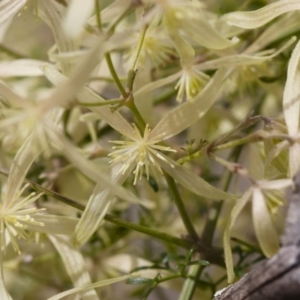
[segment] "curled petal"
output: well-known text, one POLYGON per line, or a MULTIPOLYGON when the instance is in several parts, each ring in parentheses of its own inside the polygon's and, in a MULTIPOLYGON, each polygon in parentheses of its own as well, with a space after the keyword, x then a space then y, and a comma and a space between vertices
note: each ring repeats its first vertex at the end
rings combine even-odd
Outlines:
POLYGON ((252 192, 252 189, 249 189, 249 190, 245 192, 243 196, 239 199, 237 201, 231 212, 225 229, 223 238, 224 252, 224 253, 227 272, 228 283, 232 283, 235 277, 234 270, 234 266, 230 242, 231 231, 235 223, 238 216, 249 200, 251 196, 252 192))
MULTIPOLYGON (((299 129, 300 103, 299 99, 300 95, 300 84, 299 86, 300 78, 300 40, 296 46, 293 52, 289 62, 287 75, 287 79, 284 91, 283 99, 283 103, 284 115, 289 135, 293 136, 297 134, 299 129)), ((289 163, 291 176, 295 175, 298 170, 300 166, 300 157, 298 152, 299 148, 297 145, 293 145, 290 149, 289 154, 289 163)))
POLYGON ((284 1, 278 1, 255 11, 243 12, 237 12, 231 13, 226 15, 225 18, 229 24, 239 27, 247 29, 252 29, 260 27, 264 25, 272 20, 277 17, 287 12, 298 10, 300 9, 300 4, 298 0, 286 0, 284 1))
POLYGON ((63 25, 65 33, 69 36, 71 37, 75 37, 79 34, 87 20, 93 12, 95 4, 95 1, 94 1, 73 0, 69 3, 68 8, 63 25))
POLYGON ((252 210, 254 227, 257 238, 262 250, 267 257, 271 257, 273 255, 278 251, 279 247, 279 240, 278 235, 274 227, 274 225, 271 219, 270 214, 267 207, 264 196, 260 188, 254 188, 253 191, 252 210))
POLYGON ((27 0, 4 0, 0 2, 0 23, 2 23, 14 15, 26 4, 27 0))
MULTIPOLYGON (((62 235, 48 235, 49 239, 53 244, 58 252, 62 260, 66 270, 75 288, 81 288, 92 283, 90 276, 86 268, 86 265, 83 257, 79 250, 74 248, 69 242, 67 237, 62 235)), ((84 290, 80 293, 81 299, 86 300, 99 300, 98 296, 94 288, 88 290, 84 290)))
POLYGON ((38 76, 42 76, 43 72, 41 71, 40 66, 46 62, 30 59, 18 59, 20 60, 8 61, 1 61, 0 64, 0 77, 4 78, 9 77, 29 76, 31 77, 38 76))

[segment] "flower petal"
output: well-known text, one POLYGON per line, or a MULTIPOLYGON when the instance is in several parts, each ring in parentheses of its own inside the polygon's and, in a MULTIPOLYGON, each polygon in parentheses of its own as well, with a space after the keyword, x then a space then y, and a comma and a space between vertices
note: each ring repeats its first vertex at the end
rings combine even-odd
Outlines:
MULTIPOLYGON (((98 115, 105 121, 113 128, 118 131, 122 134, 130 138, 134 137, 132 127, 122 116, 119 112, 112 112, 109 107, 103 106, 99 107, 93 106, 88 108, 98 115)), ((47 78, 51 82, 55 85, 58 85, 64 82, 68 79, 57 70, 51 65, 42 65, 42 70, 47 78)), ((89 103, 94 102, 98 103, 99 102, 104 102, 105 100, 85 86, 77 95, 77 99, 82 102, 87 102, 89 103)))
POLYGON ((261 35, 243 52, 244 54, 248 53, 253 53, 265 48, 272 43, 280 40, 284 38, 293 34, 298 31, 300 24, 300 20, 299 15, 297 11, 289 13, 279 18, 276 22, 270 24, 267 29, 263 31, 261 35))
POLYGON ((150 139, 153 138, 154 139, 158 136, 162 136, 165 140, 181 132, 193 124, 201 118, 210 108, 214 103, 221 89, 227 70, 222 68, 223 69, 218 70, 209 82, 201 92, 196 96, 192 99, 187 102, 178 106, 165 115, 150 133, 150 139))
MULTIPOLYGON (((49 25, 55 38, 55 41, 59 52, 71 52, 77 49, 72 39, 67 36, 63 30, 62 24, 63 18, 62 16, 64 8, 62 5, 58 6, 55 1, 43 0, 39 0, 38 3, 39 12, 39 16, 49 25)), ((65 63, 62 66, 63 73, 69 76, 73 73, 73 68, 77 65, 73 64, 65 63)))
MULTIPOLYGON (((284 115, 289 135, 293 136, 297 134, 299 130, 300 104, 299 98, 300 96, 300 84, 299 86, 300 78, 300 40, 296 46, 292 54, 289 62, 288 67, 287 79, 284 91, 283 99, 283 103, 284 115)), ((289 162, 290 172, 291 176, 295 175, 298 170, 300 166, 300 157, 298 152, 299 148, 297 145, 293 145, 290 149, 289 154, 289 162)))
POLYGON ((278 251, 279 247, 279 240, 278 235, 275 229, 272 221, 265 201, 264 196, 260 188, 255 187, 253 190, 252 211, 254 227, 257 238, 261 248, 264 253, 267 257, 271 257, 273 255, 278 251))
POLYGON ((99 169, 90 161, 84 158, 78 151, 73 144, 69 141, 59 132, 52 128, 52 131, 49 130, 49 135, 54 147, 56 147, 62 151, 66 158, 84 174, 89 178, 96 182, 100 184, 108 190, 114 195, 116 195, 125 200, 131 203, 137 203, 143 205, 147 207, 153 207, 152 202, 145 200, 140 199, 132 193, 115 182, 111 180, 111 178, 105 174, 99 171, 99 169))
POLYGON ((4 280, 3 269, 3 254, 1 250, 0 253, 0 299, 3 300, 12 300, 11 296, 9 294, 6 289, 4 280))
POLYGON ((182 72, 182 71, 176 73, 166 77, 153 82, 151 82, 140 89, 134 93, 134 97, 136 97, 143 93, 148 93, 153 91, 154 90, 167 85, 175 81, 176 80, 181 76, 182 72))
POLYGON ((194 61, 195 51, 191 45, 179 34, 179 32, 170 26, 168 26, 168 31, 171 38, 173 42, 174 46, 178 53, 180 58, 180 63, 182 68, 188 68, 192 66, 194 61))
POLYGON ((248 29, 252 29, 260 27, 264 25, 280 15, 290 11, 299 10, 300 8, 300 4, 298 0, 287 0, 283 1, 278 1, 255 11, 245 12, 236 12, 227 14, 224 18, 227 20, 230 25, 232 25, 248 29))
POLYGON ((231 231, 233 227, 238 216, 249 200, 251 196, 252 192, 252 189, 248 189, 243 195, 240 199, 238 199, 230 214, 229 219, 228 219, 224 233, 223 240, 224 249, 225 263, 226 264, 228 283, 232 283, 235 277, 234 270, 234 266, 230 242, 231 231))
POLYGON ((18 107, 23 107, 25 106, 27 101, 20 96, 22 95, 20 95, 8 86, 4 82, 0 80, 0 95, 5 98, 5 100, 13 106, 18 107), (25 105, 24 103, 25 101, 25 105))
MULTIPOLYGON (((95 187, 93 192, 91 196, 88 201, 87 205, 77 225, 72 239, 74 244, 77 246, 80 246, 84 244, 100 226, 107 211, 114 198, 112 192, 104 187, 103 183, 98 183, 95 187)), ((109 170, 109 174, 112 173, 112 179, 115 184, 122 185, 132 171, 132 167, 126 170, 125 174, 119 173, 117 172, 119 168, 116 166, 109 170)))
POLYGON ((4 22, 8 19, 14 15, 26 4, 27 0, 4 0, 0 2, 0 23, 4 22))
POLYGON ((66 34, 71 37, 77 37, 80 32, 88 19, 92 13, 94 9, 95 3, 95 1, 91 1, 73 0, 68 4, 68 8, 63 25, 63 28, 66 34))
POLYGON ((161 153, 160 152, 160 157, 156 157, 157 161, 162 168, 179 183, 192 192, 200 196, 211 199, 224 199, 233 200, 237 198, 237 196, 223 191, 216 188, 211 185, 200 177, 195 175, 195 174, 177 163, 161 153))
POLYGON ((58 234, 69 235, 73 234, 74 231, 77 224, 79 220, 78 218, 69 217, 65 216, 50 215, 46 214, 35 214, 33 217, 36 222, 44 223, 43 224, 43 226, 27 223, 26 225, 26 229, 32 231, 50 234, 58 234))
POLYGON ((40 66, 46 62, 30 59, 18 59, 20 60, 8 61, 1 61, 0 64, 0 77, 9 77, 28 76, 32 77, 37 76, 42 76, 43 72, 40 70, 40 66))
POLYGON ((288 67, 287 78, 283 98, 283 103, 285 120, 287 125, 288 132, 290 135, 294 135, 298 133, 299 125, 300 104, 299 100, 300 92, 300 88, 299 84, 300 78, 300 42, 299 40, 291 56, 288 67))
POLYGON ((28 171, 34 160, 38 157, 42 150, 38 150, 37 147, 32 148, 32 143, 34 143, 34 135, 30 135, 25 141, 21 147, 18 151, 13 161, 12 165, 10 169, 10 174, 8 178, 6 189, 2 202, 3 208, 11 207, 19 200, 15 197, 19 191, 21 186, 28 171))
POLYGON ((261 56, 255 55, 248 55, 244 54, 232 55, 219 58, 213 60, 207 61, 196 66, 194 67, 198 70, 206 70, 217 69, 223 67, 245 66, 250 65, 260 64, 275 57, 282 52, 292 44, 296 41, 296 37, 293 37, 287 41, 285 44, 273 53, 270 55, 261 56))
MULTIPOLYGON (((81 288, 84 286, 91 284, 91 279, 89 274, 86 268, 86 265, 83 257, 79 250, 74 248, 68 240, 68 238, 62 235, 48 235, 49 239, 53 244, 58 252, 62 260, 66 270, 73 284, 77 288, 81 288)), ((95 290, 96 289, 84 290, 80 294, 81 299, 86 300, 98 300, 99 298, 95 290)))
POLYGON ((270 189, 283 189, 293 185, 293 181, 292 178, 287 178, 285 179, 281 179, 270 181, 260 181, 258 182, 259 186, 263 189, 269 190, 270 189))

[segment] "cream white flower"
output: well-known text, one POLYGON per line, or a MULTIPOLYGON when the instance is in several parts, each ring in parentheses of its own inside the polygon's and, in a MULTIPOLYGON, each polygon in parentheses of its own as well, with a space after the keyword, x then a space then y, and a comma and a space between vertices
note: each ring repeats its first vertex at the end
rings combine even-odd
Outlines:
POLYGON ((35 207, 30 205, 34 202, 39 198, 41 194, 36 195, 34 192, 22 199, 21 196, 24 191, 28 186, 27 183, 15 196, 13 200, 14 205, 5 205, 6 200, 2 201, 5 203, 0 203, 0 239, 1 251, 5 251, 7 243, 6 238, 6 233, 8 234, 10 242, 12 243, 14 250, 20 254, 20 251, 17 243, 17 239, 28 239, 31 233, 27 232, 28 225, 40 226, 44 226, 44 223, 35 220, 34 215, 42 211, 44 209, 39 209, 35 207))
MULTIPOLYGON (((147 30, 144 38, 143 43, 141 50, 139 54, 138 63, 138 67, 141 68, 145 67, 150 61, 155 68, 165 65, 170 59, 170 56, 175 54, 175 53, 169 42, 169 40, 165 33, 164 33, 160 27, 154 27, 150 26, 147 30)), ((132 35, 132 39, 128 39, 129 43, 130 43, 128 53, 126 57, 130 63, 131 62, 131 58, 135 56, 136 46, 140 38, 140 33, 135 33, 132 35)))
POLYGON ((156 4, 153 10, 149 14, 149 18, 161 16, 163 24, 167 27, 179 32, 184 37, 198 45, 201 45, 210 49, 223 49, 231 46, 235 43, 228 40, 221 35, 219 33, 206 19, 202 11, 200 1, 173 0, 171 1, 165 0, 149 1, 156 4))
MULTIPOLYGON (((122 116, 119 112, 112 112, 109 108, 104 106, 92 107, 90 109, 108 123, 113 128, 133 142, 122 142, 117 144, 123 147, 113 154, 115 160, 113 165, 108 172, 111 176, 114 183, 122 184, 129 176, 134 168, 136 180, 140 177, 145 168, 146 172, 162 169, 175 179, 179 183, 194 193, 203 197, 214 199, 236 199, 236 195, 229 194, 212 186, 203 179, 166 156, 161 151, 168 151, 172 150, 156 144, 178 134, 199 120, 215 102, 222 86, 222 83, 227 73, 225 69, 219 69, 203 90, 195 97, 189 101, 184 103, 167 113, 151 131, 147 127, 143 137, 135 130, 132 127, 122 116), (128 157, 128 162, 123 160, 128 157), (129 154, 133 154, 131 158, 129 154)), ((79 246, 86 242, 90 237, 99 227, 113 199, 116 192, 112 193, 113 188, 110 190, 100 181, 96 186, 89 200, 85 210, 74 232, 73 241, 79 246)), ((78 100, 82 102, 95 103, 106 101, 87 88, 83 88, 77 95, 78 100)), ((62 83, 64 76, 52 67, 47 66, 44 71, 48 79, 55 84, 62 83)), ((83 165, 82 160, 72 155, 72 162, 76 166, 90 178, 95 178, 96 176, 90 177, 91 172, 87 172, 90 163, 87 160, 83 165)))
POLYGON ((196 96, 200 91, 202 87, 206 84, 209 78, 209 76, 191 66, 191 67, 182 70, 182 75, 174 89, 178 89, 178 92, 176 100, 181 103, 185 95, 187 100, 189 100, 196 96))
POLYGON ((271 195, 274 190, 281 190, 293 184, 293 180, 289 178, 287 179, 283 179, 271 181, 257 181, 254 186, 250 187, 236 203, 232 210, 225 229, 223 240, 226 266, 227 270, 228 282, 232 282, 235 276, 233 269, 234 269, 232 253, 230 245, 230 240, 231 232, 238 216, 247 203, 252 200, 252 214, 254 229, 260 246, 264 254, 269 257, 275 254, 279 248, 279 238, 274 226, 271 215, 274 211, 275 206, 278 206, 282 204, 282 199, 275 197, 271 195))
POLYGON ((143 176, 144 169, 148 180, 151 172, 157 177, 157 169, 162 173, 161 168, 159 164, 156 160, 156 156, 164 160, 164 157, 158 151, 177 152, 169 147, 157 145, 161 140, 159 136, 151 139, 149 137, 151 131, 148 124, 146 125, 143 136, 141 134, 139 130, 135 124, 133 124, 133 137, 131 137, 132 141, 113 141, 111 142, 119 146, 112 147, 116 150, 108 155, 114 158, 111 162, 113 164, 120 164, 121 166, 116 174, 120 173, 124 174, 128 169, 132 169, 136 165, 134 172, 134 186, 138 180, 143 176))

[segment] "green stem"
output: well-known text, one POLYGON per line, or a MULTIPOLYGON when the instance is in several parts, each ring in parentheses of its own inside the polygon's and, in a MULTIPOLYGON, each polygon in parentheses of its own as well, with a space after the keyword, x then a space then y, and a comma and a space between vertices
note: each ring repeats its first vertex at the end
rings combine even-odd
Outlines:
POLYGON ((130 70, 135 70, 138 59, 143 45, 146 34, 147 28, 148 30, 148 25, 146 25, 142 27, 141 33, 136 50, 134 56, 133 61, 131 65, 130 70))
MULTIPOLYGON (((107 221, 116 225, 142 233, 143 233, 168 243, 175 245, 182 248, 189 249, 193 247, 192 243, 190 241, 181 239, 158 231, 151 229, 147 227, 132 223, 109 214, 106 214, 104 218, 107 221)), ((79 210, 84 211, 85 207, 84 205, 74 200, 59 194, 55 192, 45 188, 38 184, 30 180, 26 179, 24 181, 30 184, 32 188, 62 202, 79 210)), ((9 172, 1 167, 0 169, 0 174, 7 176, 9 176, 9 172)))
POLYGON ((181 239, 161 232, 136 224, 123 220, 117 217, 108 214, 103 218, 107 221, 116 225, 142 233, 153 237, 163 241, 164 242, 172 244, 186 249, 190 249, 192 246, 189 242, 181 239))
POLYGON ((188 233, 192 239, 198 240, 198 236, 196 231, 194 227, 186 210, 178 190, 175 182, 173 178, 166 173, 164 171, 164 176, 168 184, 168 186, 170 190, 171 195, 180 214, 182 220, 188 233))
POLYGON ((203 266, 199 265, 191 265, 188 273, 188 277, 185 281, 179 297, 178 300, 191 300, 193 296, 197 285, 198 279, 203 269, 203 266))
POLYGON ((98 28, 101 33, 102 31, 102 26, 101 17, 100 10, 101 10, 99 1, 97 0, 95 0, 96 17, 97 23, 98 28))
MULTIPOLYGON (((127 98, 127 94, 117 74, 111 59, 110 53, 106 52, 104 56, 109 69, 110 73, 122 96, 125 100, 127 98)), ((99 1, 95 0, 96 14, 97 25, 100 32, 102 32, 102 26, 100 10, 100 6, 99 1)))
POLYGON ((124 99, 126 99, 128 95, 127 94, 117 74, 111 59, 110 53, 106 53, 105 56, 106 61, 111 75, 121 94, 124 99))
POLYGON ((144 132, 146 125, 145 121, 144 120, 136 106, 134 102, 134 100, 132 96, 130 96, 130 97, 126 103, 126 105, 131 111, 137 121, 138 125, 140 128, 142 132, 144 132))
POLYGON ((124 102, 124 100, 119 98, 120 99, 112 99, 102 102, 83 102, 77 101, 77 105, 78 104, 82 106, 92 106, 90 107, 97 106, 102 106, 115 104, 119 104, 124 102))

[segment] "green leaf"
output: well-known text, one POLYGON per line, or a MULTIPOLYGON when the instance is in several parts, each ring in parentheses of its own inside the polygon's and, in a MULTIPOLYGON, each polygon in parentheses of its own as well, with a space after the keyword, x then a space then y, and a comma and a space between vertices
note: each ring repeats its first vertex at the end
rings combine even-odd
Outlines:
POLYGON ((194 261, 191 261, 187 264, 190 265, 198 265, 207 266, 211 264, 207 261, 205 260, 198 260, 194 261))

